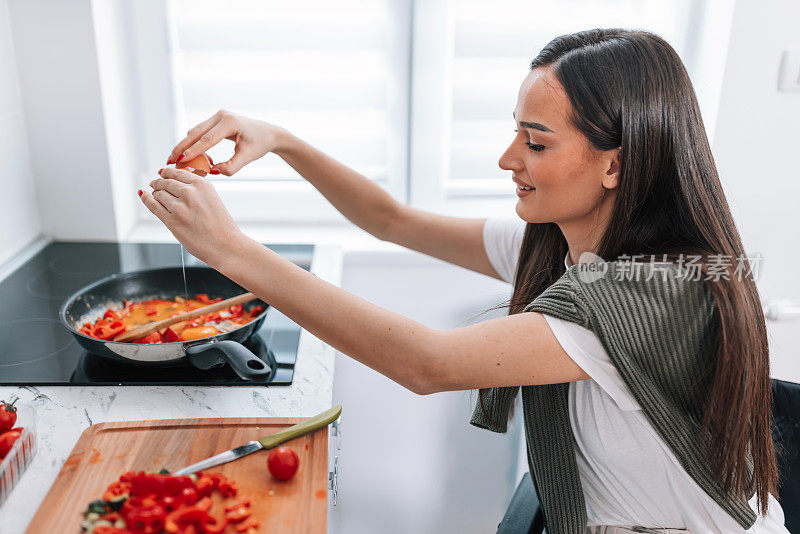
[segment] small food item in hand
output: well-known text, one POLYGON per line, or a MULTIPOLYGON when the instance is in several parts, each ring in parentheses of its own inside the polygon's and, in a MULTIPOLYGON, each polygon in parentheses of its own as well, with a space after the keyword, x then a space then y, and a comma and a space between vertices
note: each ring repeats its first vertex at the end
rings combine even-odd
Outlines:
POLYGON ((0 459, 5 458, 8 454, 16 441, 18 440, 21 435, 23 428, 18 427, 3 433, 0 437, 0 459))
POLYGON ((12 429, 17 419, 17 410, 14 405, 18 399, 15 398, 10 404, 6 401, 0 402, 0 434, 8 431, 12 429))
POLYGON ((210 172, 213 162, 207 154, 203 153, 190 160, 176 163, 176 168, 189 170, 199 176, 204 177, 210 172))
POLYGON ((268 468, 273 477, 279 480, 284 481, 291 479, 297 471, 299 466, 299 457, 293 450, 288 447, 282 446, 274 449, 270 452, 267 460, 268 468))

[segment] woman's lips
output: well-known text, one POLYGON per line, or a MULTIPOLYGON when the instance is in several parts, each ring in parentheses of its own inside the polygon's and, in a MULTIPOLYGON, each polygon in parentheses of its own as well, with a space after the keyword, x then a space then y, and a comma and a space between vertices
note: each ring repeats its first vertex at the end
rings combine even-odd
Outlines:
POLYGON ((519 186, 516 187, 516 192, 517 196, 521 198, 533 193, 536 189, 524 189, 519 186))
POLYGON ((517 196, 521 198, 522 197, 526 196, 536 189, 535 187, 526 184, 515 178, 511 179, 517 184, 516 191, 517 196))

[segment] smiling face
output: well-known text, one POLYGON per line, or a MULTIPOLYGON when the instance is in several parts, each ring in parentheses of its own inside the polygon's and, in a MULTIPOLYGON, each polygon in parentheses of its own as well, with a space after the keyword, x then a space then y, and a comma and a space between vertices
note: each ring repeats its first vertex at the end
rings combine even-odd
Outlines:
POLYGON ((573 126, 569 118, 572 108, 567 95, 549 68, 540 67, 530 71, 520 87, 514 118, 517 124, 516 136, 498 162, 502 169, 512 171, 512 178, 517 186, 518 200, 515 211, 524 221, 535 223, 556 222, 564 229, 569 223, 594 224, 609 219, 616 190, 619 166, 619 149, 600 151, 594 149, 584 135, 573 126))

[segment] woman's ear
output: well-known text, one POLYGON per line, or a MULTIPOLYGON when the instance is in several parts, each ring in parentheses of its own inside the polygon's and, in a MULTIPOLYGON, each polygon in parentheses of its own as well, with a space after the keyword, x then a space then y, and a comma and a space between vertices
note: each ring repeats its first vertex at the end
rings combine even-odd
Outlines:
POLYGON ((608 162, 604 177, 603 178, 603 186, 607 189, 615 189, 618 185, 619 177, 621 166, 621 147, 618 147, 607 152, 606 162, 608 162))

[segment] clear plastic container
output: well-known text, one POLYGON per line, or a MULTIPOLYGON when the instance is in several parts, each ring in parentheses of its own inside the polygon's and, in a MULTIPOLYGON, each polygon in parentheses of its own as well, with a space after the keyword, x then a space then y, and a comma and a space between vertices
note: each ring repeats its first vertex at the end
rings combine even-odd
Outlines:
POLYGON ((30 404, 17 405, 17 419, 15 427, 24 427, 20 437, 14 444, 8 454, 0 463, 0 507, 4 503, 32 460, 36 452, 37 444, 36 434, 37 420, 36 408, 30 404))

